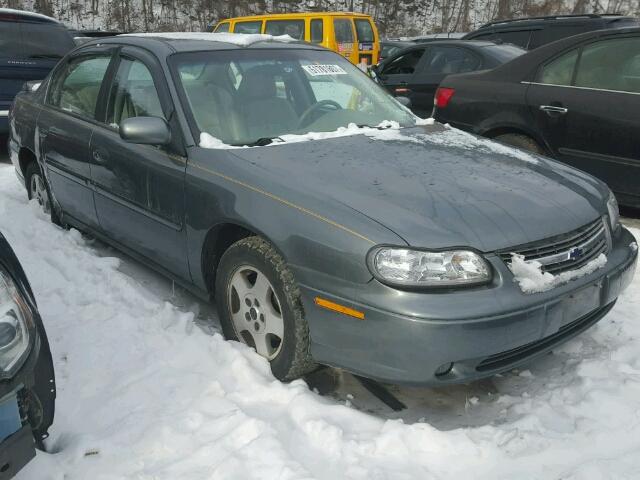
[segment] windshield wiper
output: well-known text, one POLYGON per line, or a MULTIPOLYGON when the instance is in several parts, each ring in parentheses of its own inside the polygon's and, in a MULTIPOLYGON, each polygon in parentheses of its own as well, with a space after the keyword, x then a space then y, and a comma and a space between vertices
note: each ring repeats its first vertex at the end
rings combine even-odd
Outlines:
POLYGON ((383 130, 391 128, 391 125, 383 125, 385 126, 379 125, 375 125, 362 124, 358 124, 357 127, 360 128, 371 128, 381 130, 383 130))
POLYGON ((35 55, 30 55, 29 58, 36 59, 58 59, 62 58, 62 56, 57 54, 33 54, 35 55))
POLYGON ((250 147, 257 146, 265 146, 271 144, 274 140, 278 139, 283 142, 285 141, 281 138, 282 137, 276 136, 274 137, 261 137, 256 140, 252 142, 246 143, 240 143, 232 144, 232 146, 246 146, 250 147))

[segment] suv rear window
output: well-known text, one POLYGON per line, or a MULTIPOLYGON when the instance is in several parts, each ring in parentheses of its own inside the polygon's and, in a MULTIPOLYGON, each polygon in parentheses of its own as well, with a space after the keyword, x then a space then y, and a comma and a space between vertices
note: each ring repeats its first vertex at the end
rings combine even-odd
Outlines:
POLYGON ((60 58, 76 46, 68 30, 61 25, 51 23, 31 22, 8 22, 0 21, 0 56, 16 58, 60 58))
POLYGON ((355 22, 358 40, 361 43, 374 43, 374 34, 373 30, 369 21, 365 19, 356 19, 355 22))

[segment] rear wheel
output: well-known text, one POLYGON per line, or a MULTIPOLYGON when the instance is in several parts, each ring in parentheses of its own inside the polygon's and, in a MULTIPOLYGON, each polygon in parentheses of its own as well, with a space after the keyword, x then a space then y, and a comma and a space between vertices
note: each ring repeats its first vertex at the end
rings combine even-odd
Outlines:
POLYGON ((50 192, 48 185, 39 167, 35 161, 32 161, 27 167, 25 173, 26 182, 29 200, 35 199, 45 214, 50 216, 51 221, 57 225, 62 225, 58 214, 52 204, 50 192))
POLYGON ((28 197, 30 200, 35 199, 38 203, 45 214, 50 214, 51 210, 51 203, 48 189, 43 176, 40 170, 35 162, 31 162, 26 169, 26 177, 28 189, 28 197))
POLYGON ((223 332, 227 339, 240 341, 253 348, 270 362, 272 373, 280 380, 289 381, 300 377, 317 368, 309 352, 309 330, 304 315, 299 289, 284 260, 270 244, 260 237, 248 237, 233 244, 222 256, 216 275, 216 301, 223 332))
POLYGON ((498 141, 502 143, 526 150, 534 153, 544 155, 545 153, 544 149, 532 138, 526 135, 522 134, 512 133, 508 133, 510 134, 505 134, 494 137, 494 140, 498 141))

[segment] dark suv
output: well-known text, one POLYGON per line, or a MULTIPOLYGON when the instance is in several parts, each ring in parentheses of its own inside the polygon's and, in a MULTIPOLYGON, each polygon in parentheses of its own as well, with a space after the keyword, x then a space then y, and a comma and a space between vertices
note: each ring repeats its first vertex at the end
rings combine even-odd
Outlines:
POLYGON ((463 37, 466 40, 488 40, 496 42, 511 43, 530 50, 563 38, 595 30, 636 26, 640 25, 637 18, 612 14, 599 15, 595 14, 569 15, 536 17, 490 22, 463 37))
POLYGON ((0 9, 0 137, 8 133, 8 126, 7 119, 9 107, 14 97, 26 81, 44 79, 59 59, 75 46, 73 38, 64 26, 52 18, 29 12, 7 9, 0 9))

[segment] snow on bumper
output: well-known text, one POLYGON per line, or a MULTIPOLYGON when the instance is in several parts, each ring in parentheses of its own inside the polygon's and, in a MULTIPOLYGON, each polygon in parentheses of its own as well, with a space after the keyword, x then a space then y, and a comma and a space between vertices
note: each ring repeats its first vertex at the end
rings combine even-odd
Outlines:
POLYGON ((364 311, 366 319, 358 320, 313 307, 313 299, 318 295, 327 297, 328 289, 317 290, 303 286, 303 299, 310 324, 313 356, 319 361, 386 382, 402 384, 425 385, 467 382, 510 369, 548 351, 585 330, 602 318, 613 306, 616 299, 632 280, 637 261, 637 251, 629 247, 634 238, 625 228, 616 238, 605 266, 589 274, 548 291, 533 295, 523 293, 513 279, 513 275, 499 258, 488 258, 498 273, 494 285, 484 288, 433 293, 401 292, 373 281, 355 296, 360 302, 352 302, 338 296, 328 296, 330 300, 364 311), (438 369, 445 374, 436 375, 438 369))

